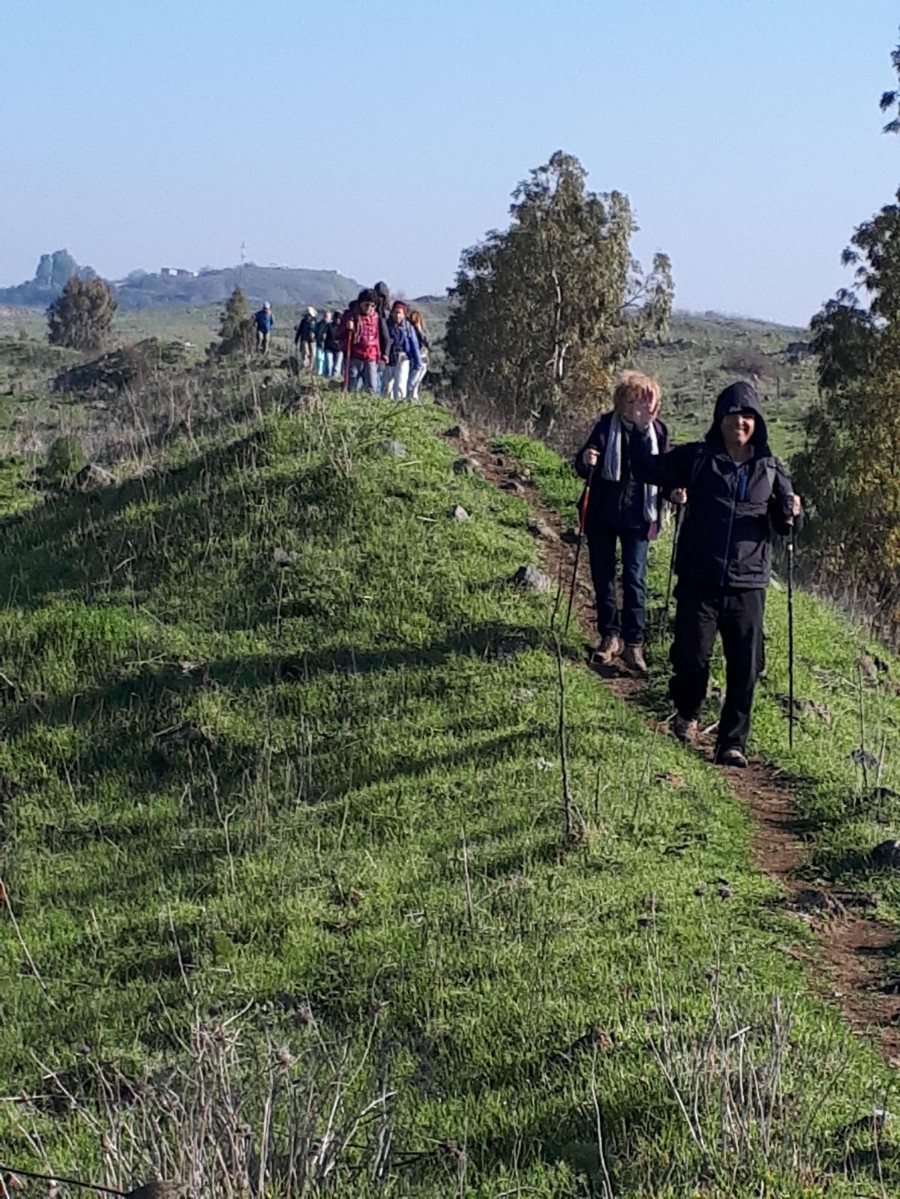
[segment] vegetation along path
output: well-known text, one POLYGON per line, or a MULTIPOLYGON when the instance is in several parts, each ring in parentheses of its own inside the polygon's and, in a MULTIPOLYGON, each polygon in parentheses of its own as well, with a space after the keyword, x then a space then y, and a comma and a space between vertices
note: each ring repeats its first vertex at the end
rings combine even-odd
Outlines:
MULTIPOLYGON (((791 774, 754 754, 746 769, 722 771, 735 798, 751 812, 755 827, 753 846, 758 866, 786 889, 795 912, 807 919, 815 937, 812 949, 800 955, 827 990, 838 1000, 855 1030, 875 1034, 884 1056, 894 1065, 900 1065, 900 989, 892 979, 888 967, 898 941, 897 929, 875 915, 881 897, 869 891, 843 887, 823 876, 807 877, 812 845, 799 813, 791 774)), ((518 439, 488 443, 463 426, 454 426, 447 434, 463 456, 486 480, 525 499, 535 516, 530 528, 541 545, 542 558, 549 573, 565 591, 570 586, 574 557, 572 520, 542 497, 539 472, 528 467, 529 452, 518 439), (521 456, 503 451, 504 445, 518 446, 521 456)), ((603 667, 591 662, 592 668, 618 699, 647 704, 652 698, 640 677, 617 666, 603 667)), ((582 634, 592 642, 596 639, 595 608, 585 545, 581 556, 573 606, 582 634)), ((708 728, 696 747, 711 766, 714 742, 708 728)), ((667 720, 655 721, 658 731, 666 732, 667 720)), ((663 641, 658 639, 655 647, 663 658, 663 641)), ((661 621, 654 621, 658 634, 661 621)))
MULTIPOLYGON (((290 382, 238 416, 170 440, 147 471, 128 468, 90 494, 42 485, 11 460, 0 473, 1 571, 10 597, 0 616, 0 880, 0 1164, 93 1180, 126 1193, 149 1176, 186 1182, 195 1199, 254 1193, 379 1199, 634 1198, 839 1199, 900 1193, 900 1143, 873 1110, 897 1111, 895 1072, 795 958, 823 957, 806 912, 752 861, 753 822, 724 775, 653 728, 640 712, 667 713, 664 663, 654 663, 637 703, 624 703, 581 664, 581 633, 549 634, 552 596, 511 585, 553 511, 568 518, 578 485, 566 463, 537 443, 505 437, 495 452, 450 441, 446 409, 397 405, 290 382), (559 803, 564 776, 584 826, 575 846, 567 836, 559 803), (565 693, 566 774, 560 769, 558 696, 565 693)), ((876 680, 852 688, 861 644, 823 606, 798 595, 797 693, 830 719, 805 711, 791 752, 783 713, 785 632, 775 591, 769 614, 769 676, 756 704, 755 753, 789 775, 805 853, 795 868, 814 891, 880 896, 878 918, 900 926, 898 875, 870 860, 900 822, 897 767, 881 745, 900 725, 899 664, 880 653, 876 680), (864 780, 858 765, 860 701, 869 745, 884 767, 864 780)), ((666 544, 650 566, 652 595, 665 593, 666 544)), ((569 567, 555 524, 544 541, 569 567)))

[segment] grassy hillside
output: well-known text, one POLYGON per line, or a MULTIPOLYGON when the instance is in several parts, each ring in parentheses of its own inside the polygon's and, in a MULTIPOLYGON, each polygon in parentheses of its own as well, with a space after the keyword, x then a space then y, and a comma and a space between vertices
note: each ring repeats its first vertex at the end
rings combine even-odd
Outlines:
MULTIPOLYGON (((224 1180, 266 1176, 271 1194, 531 1196, 852 1196, 900 1184, 891 1138, 874 1138, 864 1118, 891 1092, 887 1068, 811 990, 791 951, 805 934, 750 862, 748 821, 715 771, 651 730, 574 662, 563 664, 571 788, 587 829, 578 845, 563 842, 556 658, 548 632, 552 596, 522 594, 508 579, 537 555, 524 502, 454 470, 440 408, 409 409, 331 394, 304 413, 236 425, 194 449, 178 449, 157 471, 95 495, 44 502, 6 518, 1 557, 9 604, 0 617, 5 738, 0 748, 0 980, 0 1069, 6 1094, 34 1097, 0 1104, 0 1158, 133 1184, 144 1174, 204 1163, 198 1194, 226 1194, 224 1180)), ((537 471, 564 503, 572 486, 547 456, 537 471)), ((801 651, 807 680, 819 650, 808 605, 801 651)), ((758 734, 780 754, 785 730, 764 713, 758 734)))
POLYGON ((720 390, 739 377, 751 378, 745 371, 737 368, 736 363, 757 364, 760 374, 754 381, 764 402, 774 452, 787 459, 802 446, 803 417, 816 396, 815 359, 807 358, 796 361, 784 351, 792 343, 806 343, 808 331, 752 320, 720 316, 677 314, 665 339, 660 344, 644 346, 637 355, 637 366, 660 379, 663 386, 664 417, 682 443, 704 434, 708 428, 713 400, 720 390))

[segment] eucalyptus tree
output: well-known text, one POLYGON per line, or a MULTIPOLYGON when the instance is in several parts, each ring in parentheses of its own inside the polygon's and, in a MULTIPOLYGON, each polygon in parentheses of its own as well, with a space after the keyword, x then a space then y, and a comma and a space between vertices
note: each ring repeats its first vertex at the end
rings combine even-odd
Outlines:
POLYGON ((462 252, 445 344, 452 362, 455 386, 505 420, 530 420, 547 429, 560 414, 596 408, 608 389, 614 367, 628 360, 639 340, 665 328, 672 310, 671 264, 665 254, 657 254, 646 274, 631 252, 631 239, 637 227, 628 198, 622 192, 597 193, 587 190, 585 171, 577 158, 559 151, 514 189, 508 229, 490 231, 482 242, 462 252))

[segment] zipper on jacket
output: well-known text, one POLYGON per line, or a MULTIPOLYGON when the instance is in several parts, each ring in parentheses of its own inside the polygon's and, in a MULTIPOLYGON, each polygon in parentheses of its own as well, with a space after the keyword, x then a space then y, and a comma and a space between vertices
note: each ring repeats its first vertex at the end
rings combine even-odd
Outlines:
POLYGON ((739 471, 735 470, 733 474, 733 488, 731 508, 725 551, 723 559, 723 568, 720 586, 725 587, 728 569, 730 553, 730 549, 736 508, 739 478, 739 471))

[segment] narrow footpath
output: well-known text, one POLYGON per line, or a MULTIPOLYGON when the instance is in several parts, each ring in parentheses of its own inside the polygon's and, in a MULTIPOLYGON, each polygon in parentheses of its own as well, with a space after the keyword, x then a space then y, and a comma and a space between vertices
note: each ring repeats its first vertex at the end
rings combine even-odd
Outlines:
MULTIPOLYGON (((813 943, 794 952, 829 1001, 839 1003, 855 1032, 876 1039, 887 1062, 900 1068, 900 995, 885 965, 898 944, 898 933, 872 915, 877 898, 841 890, 818 879, 814 887, 800 876, 808 856, 809 844, 800 830, 789 784, 778 769, 754 757, 746 769, 721 770, 735 798, 749 810, 754 823, 753 851, 759 868, 783 887, 790 907, 807 921, 813 933, 813 943)), ((570 580, 575 549, 562 538, 566 530, 557 512, 542 503, 536 490, 510 457, 492 450, 486 441, 459 425, 444 434, 462 458, 468 458, 486 481, 525 500, 534 515, 533 528, 546 572, 553 578, 570 580)), ((582 551, 573 607, 583 634, 592 644, 596 642, 595 617, 587 554, 582 551)), ((644 681, 615 666, 603 668, 589 666, 606 687, 625 702, 640 704, 644 681)), ((695 750, 712 765, 713 742, 702 737, 695 750)))

